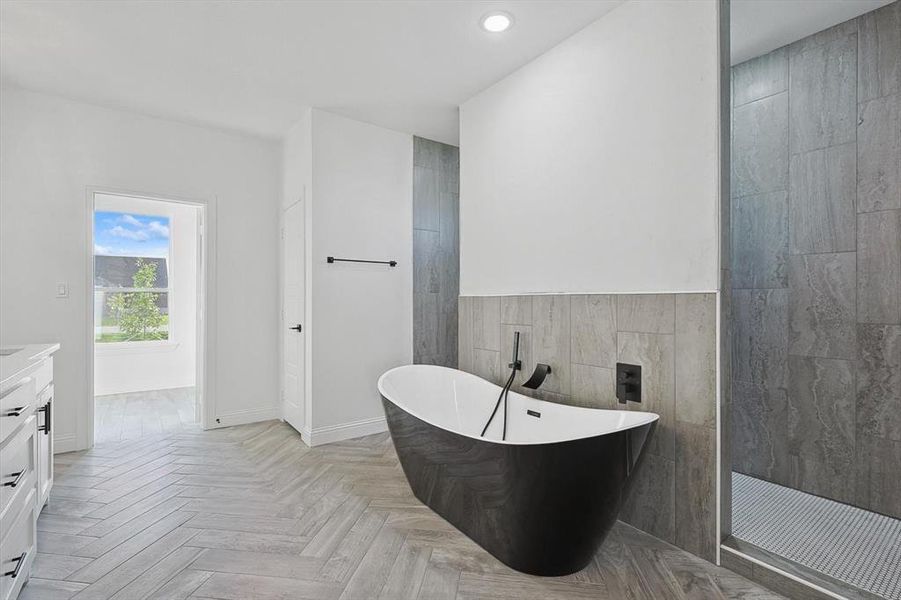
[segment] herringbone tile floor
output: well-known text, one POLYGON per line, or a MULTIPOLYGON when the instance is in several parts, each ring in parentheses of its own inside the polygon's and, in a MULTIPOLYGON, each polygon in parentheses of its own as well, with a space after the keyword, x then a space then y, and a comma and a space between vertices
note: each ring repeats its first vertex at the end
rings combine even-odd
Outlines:
POLYGON ((94 425, 95 442, 104 444, 188 431, 198 431, 202 428, 195 420, 195 387, 185 387, 98 396, 95 397, 94 425))
POLYGON ((275 421, 206 432, 184 432, 99 446, 90 451, 57 456, 57 476, 51 502, 38 521, 40 553, 22 599, 114 599, 118 600, 208 598, 228 600, 493 598, 528 599, 719 598, 771 599, 779 597, 724 569, 718 568, 627 526, 617 525, 593 563, 581 573, 559 578, 537 578, 507 568, 412 497, 386 433, 310 449, 289 426, 275 421))

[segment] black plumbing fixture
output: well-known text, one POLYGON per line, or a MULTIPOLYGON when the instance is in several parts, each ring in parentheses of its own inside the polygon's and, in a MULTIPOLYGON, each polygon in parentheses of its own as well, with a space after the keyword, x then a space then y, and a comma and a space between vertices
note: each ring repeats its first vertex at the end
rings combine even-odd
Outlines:
POLYGON ((636 402, 641 402, 641 366, 622 363, 616 363, 616 396, 620 404, 625 404, 629 401, 636 402))
POLYGON ((506 439, 507 409, 507 398, 509 390, 515 380, 516 372, 522 368, 522 364, 518 357, 519 351, 520 331, 514 332, 514 340, 512 362, 507 365, 511 369, 511 373, 498 398, 495 406, 479 437, 483 438, 490 424, 493 420, 502 401, 504 404, 504 414, 503 421, 502 440, 506 439))
POLYGON ((542 363, 538 363, 533 373, 527 381, 521 385, 523 388, 536 389, 541 386, 545 379, 552 371, 550 366, 542 363))

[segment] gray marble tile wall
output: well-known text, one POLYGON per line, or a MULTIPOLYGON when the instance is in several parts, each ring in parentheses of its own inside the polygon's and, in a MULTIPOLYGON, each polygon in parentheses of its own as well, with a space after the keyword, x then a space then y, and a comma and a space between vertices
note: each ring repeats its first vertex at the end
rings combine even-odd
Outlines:
POLYGON ((414 136, 413 223, 413 337, 414 363, 457 367, 457 306, 459 291, 459 151, 456 147, 414 136))
POLYGON ((731 268, 732 407, 732 462, 737 471, 897 517, 901 515, 901 95, 901 2, 896 2, 732 68, 732 177, 729 248, 727 265, 731 268))
POLYGON ((578 406, 650 411, 661 416, 642 469, 620 518, 627 522, 709 560, 715 560, 716 537, 716 294, 612 295, 544 295, 459 298, 459 368, 503 385, 512 355, 513 333, 521 332, 520 355, 524 368, 515 381, 514 390, 545 400, 578 406), (618 405, 615 395, 615 368, 617 361, 642 365, 643 402, 618 405), (520 387, 539 361, 551 365, 552 372, 538 392, 520 387))

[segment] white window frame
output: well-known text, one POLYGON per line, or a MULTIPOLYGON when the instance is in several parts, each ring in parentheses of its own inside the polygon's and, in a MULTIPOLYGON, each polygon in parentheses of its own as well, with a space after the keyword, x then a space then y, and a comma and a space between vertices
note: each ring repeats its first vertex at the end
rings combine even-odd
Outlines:
MULTIPOLYGON (((154 218, 166 219, 169 223, 170 231, 166 260, 168 288, 128 288, 102 287, 94 285, 93 292, 118 293, 140 292, 161 293, 166 293, 168 310, 167 339, 163 340, 150 340, 111 342, 104 342, 94 339, 94 351, 103 354, 112 352, 132 350, 139 351, 172 351, 179 345, 175 332, 173 314, 175 291, 173 281, 174 268, 173 263, 173 237, 172 232, 174 220, 171 216, 149 213, 137 210, 98 210, 94 208, 91 218, 93 223, 97 212, 113 212, 124 215, 131 214, 154 218)), ((137 256, 133 258, 158 258, 156 257, 141 257, 137 256)), ((99 256, 94 252, 93 257, 99 256)), ((93 331, 92 336, 97 334, 93 331)))

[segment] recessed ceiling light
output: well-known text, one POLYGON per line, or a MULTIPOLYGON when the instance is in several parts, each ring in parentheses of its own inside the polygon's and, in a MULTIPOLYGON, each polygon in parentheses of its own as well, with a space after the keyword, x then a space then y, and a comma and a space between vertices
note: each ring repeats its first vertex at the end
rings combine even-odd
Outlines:
POLYGON ((481 25, 484 30, 491 33, 499 33, 509 29, 513 22, 512 14, 504 12, 493 12, 484 16, 481 21, 481 25))

